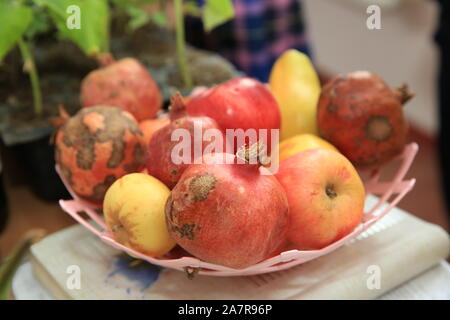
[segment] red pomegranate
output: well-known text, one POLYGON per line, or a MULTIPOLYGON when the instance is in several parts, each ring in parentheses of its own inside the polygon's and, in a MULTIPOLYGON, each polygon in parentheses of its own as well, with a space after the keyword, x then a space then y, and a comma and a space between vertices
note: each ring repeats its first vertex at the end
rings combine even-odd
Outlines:
POLYGON ((154 118, 157 112, 162 107, 162 99, 160 90, 150 74, 144 66, 134 58, 125 58, 117 61, 105 59, 104 67, 90 72, 83 80, 81 86, 81 103, 83 107, 87 107, 99 105, 106 105, 119 107, 131 113, 139 122, 146 119, 154 118))
MULTIPOLYGON (((270 131, 272 129, 280 129, 281 123, 281 116, 279 107, 276 101, 266 86, 257 80, 245 77, 240 77, 226 82, 195 95, 187 102, 187 109, 189 114, 195 116, 201 115, 210 117, 217 121, 222 130, 226 133, 226 129, 241 129, 245 131, 249 129, 256 129, 256 139, 266 140, 261 142, 267 145, 269 153, 271 150, 271 132, 267 132, 267 140, 259 134, 259 129, 265 129, 270 131)), ((250 145, 257 141, 247 139, 241 143, 236 139, 232 139, 229 143, 234 143, 234 152, 244 144, 250 145)))
POLYGON ((181 95, 178 93, 171 97, 170 119, 170 123, 160 129, 153 134, 148 147, 148 152, 146 161, 148 173, 165 183, 169 188, 173 188, 179 179, 185 168, 204 153, 217 151, 222 152, 226 146, 224 146, 225 140, 220 129, 214 120, 205 116, 198 117, 188 116, 186 113, 186 107, 181 95), (203 138, 208 129, 211 129, 218 134, 209 141, 203 138))
POLYGON ((289 212, 286 194, 277 180, 263 167, 254 161, 254 151, 241 153, 239 157, 231 154, 210 154, 203 157, 203 163, 191 165, 186 169, 166 202, 166 220, 169 231, 174 240, 185 250, 204 261, 238 269, 246 268, 267 258, 285 242, 287 236, 289 212))

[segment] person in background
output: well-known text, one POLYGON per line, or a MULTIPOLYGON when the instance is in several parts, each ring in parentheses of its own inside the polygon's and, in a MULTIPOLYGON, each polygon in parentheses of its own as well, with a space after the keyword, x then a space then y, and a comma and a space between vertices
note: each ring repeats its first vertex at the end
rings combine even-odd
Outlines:
MULTIPOLYGON (((248 76, 258 79, 263 82, 267 82, 269 77, 271 68, 277 58, 287 49, 294 48, 309 55, 310 51, 308 46, 300 0, 233 0, 235 12, 235 18, 207 33, 203 31, 202 22, 198 18, 186 17, 186 40, 196 47, 217 52, 232 63, 248 76)), ((199 1, 200 6, 205 1, 199 1)))
POLYGON ((450 136, 450 129, 449 125, 450 117, 450 93, 449 89, 450 85, 450 0, 439 0, 440 6, 440 17, 438 27, 435 35, 435 39, 440 51, 440 62, 438 78, 438 90, 439 112, 439 133, 438 140, 439 154, 442 176, 442 182, 445 200, 447 205, 447 212, 450 217, 450 153, 448 140, 450 136))

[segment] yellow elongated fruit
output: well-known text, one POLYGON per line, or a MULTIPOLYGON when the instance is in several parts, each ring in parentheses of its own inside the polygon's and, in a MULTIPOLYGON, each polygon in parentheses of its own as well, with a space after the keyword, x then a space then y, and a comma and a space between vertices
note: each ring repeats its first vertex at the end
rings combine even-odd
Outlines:
POLYGON ((103 206, 106 224, 112 233, 116 241, 128 247, 147 255, 156 257, 163 255, 171 250, 175 246, 175 242, 171 238, 167 229, 164 210, 166 201, 171 191, 161 182, 157 179, 149 175, 142 173, 133 173, 124 176, 113 183, 106 193, 103 206))
POLYGON ((281 142, 279 146, 279 157, 280 161, 306 150, 320 148, 333 150, 338 151, 333 145, 317 136, 310 134, 300 134, 289 138, 281 142))
POLYGON ((317 122, 316 118, 317 110, 317 104, 321 89, 318 76, 308 56, 294 49, 289 49, 278 58, 271 71, 269 82, 271 91, 280 106, 282 118, 280 139, 283 140, 298 134, 308 133, 317 134, 317 122))

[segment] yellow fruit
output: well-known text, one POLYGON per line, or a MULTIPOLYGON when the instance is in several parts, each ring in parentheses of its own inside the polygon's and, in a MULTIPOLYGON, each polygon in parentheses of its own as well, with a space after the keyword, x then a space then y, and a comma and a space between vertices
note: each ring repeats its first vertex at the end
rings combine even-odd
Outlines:
POLYGON ((103 206, 103 210, 106 222, 116 241, 128 247, 147 255, 155 257, 163 255, 168 252, 175 246, 175 242, 171 239, 166 226, 164 209, 166 201, 169 195, 170 191, 164 184, 152 176, 142 173, 133 173, 124 176, 113 183, 106 193, 103 206))
POLYGON ((279 157, 280 161, 285 159, 291 156, 306 150, 310 149, 321 148, 333 150, 338 151, 333 145, 317 136, 310 134, 300 134, 292 137, 281 142, 279 146, 279 157))
POLYGON ((290 49, 277 59, 271 71, 269 82, 271 91, 278 103, 281 109, 282 121, 280 138, 283 140, 298 134, 306 133, 317 134, 317 124, 316 117, 318 100, 321 89, 318 76, 308 56, 294 49, 290 49))

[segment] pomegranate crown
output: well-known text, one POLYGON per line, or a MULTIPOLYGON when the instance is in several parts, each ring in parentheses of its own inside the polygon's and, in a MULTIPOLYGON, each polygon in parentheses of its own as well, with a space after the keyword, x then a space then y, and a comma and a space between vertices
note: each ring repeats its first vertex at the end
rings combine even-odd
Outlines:
POLYGON ((169 111, 170 113, 170 117, 172 120, 180 117, 181 116, 185 115, 186 111, 186 105, 184 101, 184 99, 180 92, 176 92, 176 93, 172 95, 170 101, 171 103, 169 111))
POLYGON ((236 157, 250 164, 256 164, 263 165, 268 163, 267 151, 267 147, 264 143, 260 142, 256 142, 249 146, 245 144, 238 149, 236 153, 236 157))
POLYGON ((404 105, 405 104, 415 96, 415 94, 409 91, 409 88, 407 84, 403 84, 401 85, 395 89, 395 93, 399 99, 402 105, 404 105))

